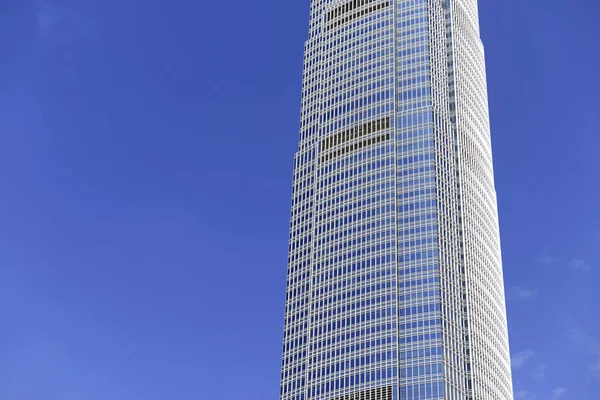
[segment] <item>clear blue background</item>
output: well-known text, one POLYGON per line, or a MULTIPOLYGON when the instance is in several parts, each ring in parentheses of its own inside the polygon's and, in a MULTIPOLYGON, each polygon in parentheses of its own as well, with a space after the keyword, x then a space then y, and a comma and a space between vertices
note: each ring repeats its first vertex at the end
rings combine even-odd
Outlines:
MULTIPOLYGON (((264 1, 1 0, 0 13, 0 400, 277 399, 278 393, 293 155, 298 132, 303 42, 307 36, 309 1, 264 1)), ((491 117, 502 234, 516 399, 600 399, 600 221, 598 212, 600 184, 600 5, 599 1, 480 0, 481 26, 487 53, 491 117)))

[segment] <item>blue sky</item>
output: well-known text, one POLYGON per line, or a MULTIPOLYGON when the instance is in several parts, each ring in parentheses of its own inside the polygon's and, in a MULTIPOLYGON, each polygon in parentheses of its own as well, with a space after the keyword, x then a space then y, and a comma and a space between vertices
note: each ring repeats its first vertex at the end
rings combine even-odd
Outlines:
MULTIPOLYGON (((276 399, 278 392, 292 163, 298 131, 303 40, 307 37, 308 1, 144 1, 7 0, 0 2, 0 316, 0 398, 8 400, 276 399)), ((594 0, 556 1, 480 1, 481 27, 487 54, 492 130, 499 201, 516 400, 600 400, 600 218, 598 210, 600 186, 600 50, 600 3, 594 0)))

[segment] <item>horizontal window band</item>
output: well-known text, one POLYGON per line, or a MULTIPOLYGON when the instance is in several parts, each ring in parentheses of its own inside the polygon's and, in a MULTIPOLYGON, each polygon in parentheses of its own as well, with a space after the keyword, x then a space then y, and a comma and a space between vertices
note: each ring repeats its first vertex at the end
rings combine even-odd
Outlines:
POLYGON ((388 1, 369 7, 358 12, 352 13, 356 8, 367 5, 378 0, 354 0, 331 11, 327 14, 328 29, 334 28, 358 18, 373 12, 378 11, 389 6, 390 2, 388 1))
POLYGON ((387 133, 382 135, 364 140, 360 142, 344 147, 326 154, 321 157, 321 162, 326 162, 350 152, 387 141, 390 139, 390 135, 391 134, 387 133))
POLYGON ((390 128, 390 117, 386 117, 378 120, 365 123, 361 125, 331 136, 322 140, 321 145, 321 151, 326 151, 333 147, 341 146, 345 143, 369 134, 380 131, 385 130, 390 128))
POLYGON ((386 387, 383 387, 364 391, 356 393, 351 393, 337 398, 334 400, 392 400, 392 389, 391 385, 386 387))

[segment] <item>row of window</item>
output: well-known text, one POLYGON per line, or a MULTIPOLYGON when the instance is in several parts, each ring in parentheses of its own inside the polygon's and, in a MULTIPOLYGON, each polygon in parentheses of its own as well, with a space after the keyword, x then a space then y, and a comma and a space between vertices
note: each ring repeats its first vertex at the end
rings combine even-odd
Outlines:
MULTIPOLYGON (((358 352, 370 353, 375 351, 383 346, 385 347, 389 347, 397 344, 398 337, 394 336, 380 336, 378 338, 361 342, 356 344, 335 349, 323 352, 316 352, 317 355, 311 354, 310 360, 311 364, 315 364, 323 362, 329 362, 335 359, 345 359, 347 358, 346 354, 355 354, 358 352)), ((306 351, 302 354, 306 355, 306 351)))
POLYGON ((358 357, 327 365, 313 371, 309 372, 309 379, 316 379, 338 373, 342 373, 345 371, 368 366, 372 364, 396 360, 397 358, 397 352, 389 350, 387 351, 378 351, 358 357))
POLYGON ((431 382, 413 385, 404 385, 401 387, 400 398, 403 400, 428 400, 445 399, 445 389, 443 381, 437 381, 435 382, 431 382))
POLYGON ((316 352, 319 350, 335 345, 343 345, 347 342, 351 341, 353 342, 374 334, 380 334, 386 336, 396 333, 396 323, 388 322, 391 320, 387 320, 382 323, 375 325, 364 326, 361 328, 347 330, 339 334, 337 333, 325 335, 322 339, 318 339, 311 344, 310 347, 311 352, 316 352))
POLYGON ((397 367, 391 367, 384 369, 379 369, 368 372, 365 372, 351 376, 345 377, 326 383, 311 387, 309 391, 309 396, 312 397, 328 393, 356 385, 365 384, 372 382, 380 382, 387 379, 396 378, 398 374, 397 367))

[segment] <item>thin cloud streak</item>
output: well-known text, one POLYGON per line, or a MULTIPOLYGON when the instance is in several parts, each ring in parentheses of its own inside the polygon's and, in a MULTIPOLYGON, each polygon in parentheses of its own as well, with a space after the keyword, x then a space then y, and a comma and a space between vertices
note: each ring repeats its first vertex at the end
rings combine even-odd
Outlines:
POLYGON ((541 363, 537 365, 534 371, 534 378, 538 380, 542 380, 545 378, 546 372, 548 368, 548 365, 544 363, 541 363))
POLYGON ((527 390, 519 390, 514 392, 514 399, 517 400, 535 400, 536 396, 534 394, 527 390))
POLYGON ((538 291, 535 289, 530 289, 524 288, 520 286, 513 286, 511 289, 512 295, 516 298, 522 300, 533 300, 537 298, 538 291))
POLYGON ((557 400, 561 398, 568 390, 567 388, 555 388, 553 391, 552 399, 555 400, 557 400))
POLYGON ((552 264, 556 264, 561 262, 561 260, 562 259, 547 255, 546 256, 538 257, 536 261, 537 263, 542 264, 548 264, 546 265, 552 264))
POLYGON ((600 381, 600 338, 591 335, 580 326, 574 323, 570 323, 570 326, 567 331, 567 338, 573 346, 584 351, 591 360, 588 365, 588 369, 590 373, 595 379, 600 381))
POLYGON ((46 1, 40 1, 38 4, 38 9, 35 14, 38 25, 38 32, 41 37, 47 37, 51 35, 56 24, 60 22, 63 17, 60 12, 57 11, 54 5, 46 1))
POLYGON ((535 354, 536 353, 532 350, 529 350, 521 352, 512 355, 511 360, 511 364, 513 369, 516 370, 521 369, 535 354))
POLYGON ((577 271, 588 271, 591 269, 589 265, 587 262, 581 259, 574 259, 569 262, 570 267, 574 270, 577 271))
POLYGON ((37 11, 35 13, 39 37, 43 40, 55 43, 69 43, 83 38, 90 35, 92 32, 90 28, 90 22, 70 9, 62 8, 49 1, 38 1, 37 11))

